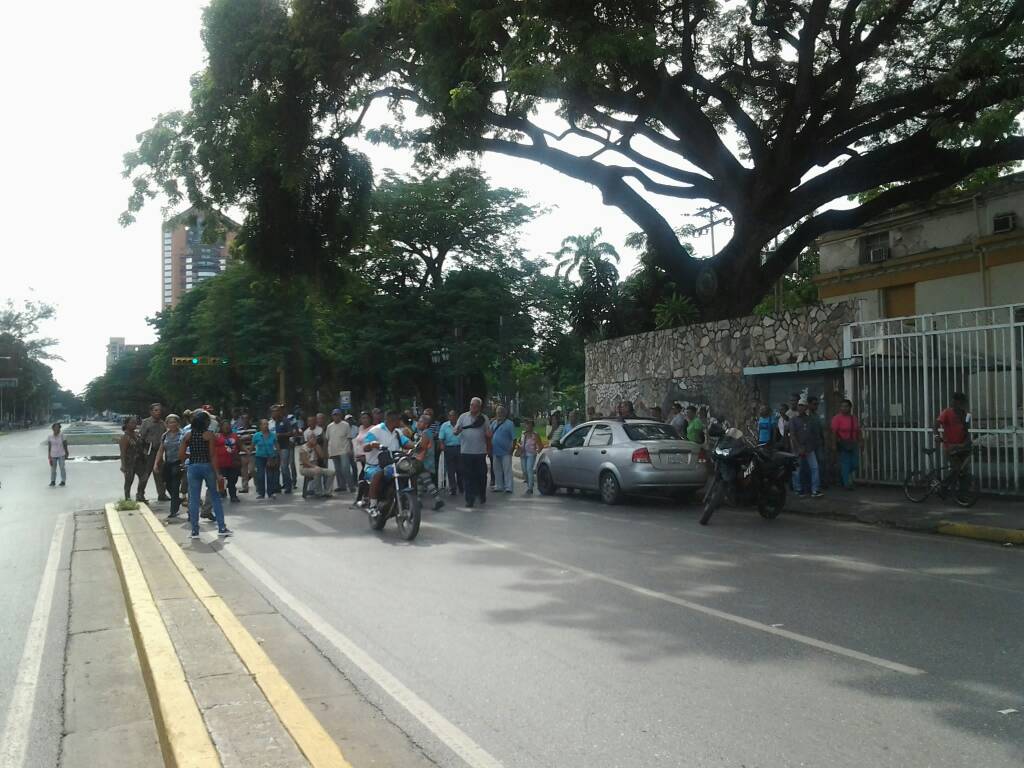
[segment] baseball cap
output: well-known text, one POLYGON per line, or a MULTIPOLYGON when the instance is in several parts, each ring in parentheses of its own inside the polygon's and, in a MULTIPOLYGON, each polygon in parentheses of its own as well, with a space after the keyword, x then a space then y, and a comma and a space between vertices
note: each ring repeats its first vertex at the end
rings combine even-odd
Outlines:
POLYGON ((336 408, 331 411, 331 415, 342 415, 342 410, 338 408, 336 408))

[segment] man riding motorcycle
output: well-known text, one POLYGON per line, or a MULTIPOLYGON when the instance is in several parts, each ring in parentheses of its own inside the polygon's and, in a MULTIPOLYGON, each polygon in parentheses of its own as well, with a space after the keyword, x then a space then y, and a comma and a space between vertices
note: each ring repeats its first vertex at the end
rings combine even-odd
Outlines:
POLYGON ((395 467, 393 464, 386 467, 382 471, 379 465, 379 455, 382 448, 395 452, 411 443, 410 439, 400 432, 402 424, 400 412, 388 411, 384 422, 375 426, 368 431, 364 439, 364 452, 366 463, 364 477, 369 483, 369 501, 368 513, 375 518, 379 513, 377 501, 384 478, 394 478, 395 467))

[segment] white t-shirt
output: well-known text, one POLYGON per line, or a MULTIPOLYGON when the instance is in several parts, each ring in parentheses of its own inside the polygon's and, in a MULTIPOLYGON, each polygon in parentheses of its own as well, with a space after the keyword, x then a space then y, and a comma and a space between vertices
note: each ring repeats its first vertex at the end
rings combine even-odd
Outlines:
POLYGON ((66 452, 64 446, 65 437, 61 434, 56 435, 50 434, 47 439, 49 447, 49 457, 54 458, 66 457, 66 452))
POLYGON ((327 448, 328 456, 337 456, 346 455, 352 451, 352 432, 351 425, 343 420, 337 423, 333 422, 328 424, 326 429, 327 441, 327 448))
MULTIPOLYGON (((387 448, 393 452, 400 450, 403 445, 408 444, 409 439, 402 435, 389 431, 384 424, 379 424, 368 431, 364 439, 364 443, 377 442, 383 447, 387 448)), ((377 466, 380 449, 364 450, 367 465, 377 466)))

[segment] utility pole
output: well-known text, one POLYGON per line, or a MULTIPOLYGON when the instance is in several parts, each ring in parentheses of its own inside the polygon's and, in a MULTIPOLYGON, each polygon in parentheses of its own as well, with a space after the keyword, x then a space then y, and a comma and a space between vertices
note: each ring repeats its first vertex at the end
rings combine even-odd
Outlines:
POLYGON ((723 205, 715 205, 699 210, 693 215, 707 219, 709 223, 693 229, 694 234, 702 234, 709 231, 711 240, 711 254, 713 258, 716 254, 716 249, 714 231, 715 225, 721 224, 723 225, 732 223, 732 218, 727 216, 716 219, 715 215, 726 211, 723 205))

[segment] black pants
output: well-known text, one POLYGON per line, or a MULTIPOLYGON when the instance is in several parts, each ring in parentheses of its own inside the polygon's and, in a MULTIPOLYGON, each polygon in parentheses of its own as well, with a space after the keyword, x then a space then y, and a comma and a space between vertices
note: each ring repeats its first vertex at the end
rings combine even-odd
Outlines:
POLYGON ((448 489, 451 494, 460 493, 464 491, 463 478, 460 455, 461 451, 460 446, 455 446, 445 446, 444 451, 446 473, 448 489))
POLYGON ((465 491, 465 499, 467 504, 472 504, 477 501, 485 502, 488 477, 488 470, 485 454, 471 454, 463 453, 459 456, 462 470, 462 478, 465 491))
POLYGON ((237 490, 236 485, 240 475, 240 467, 227 467, 220 470, 225 482, 227 494, 233 499, 237 498, 237 490))
POLYGON ((162 468, 162 475, 166 491, 170 497, 170 514, 173 515, 179 511, 181 503, 180 491, 181 477, 181 466, 179 462, 166 462, 162 468))

